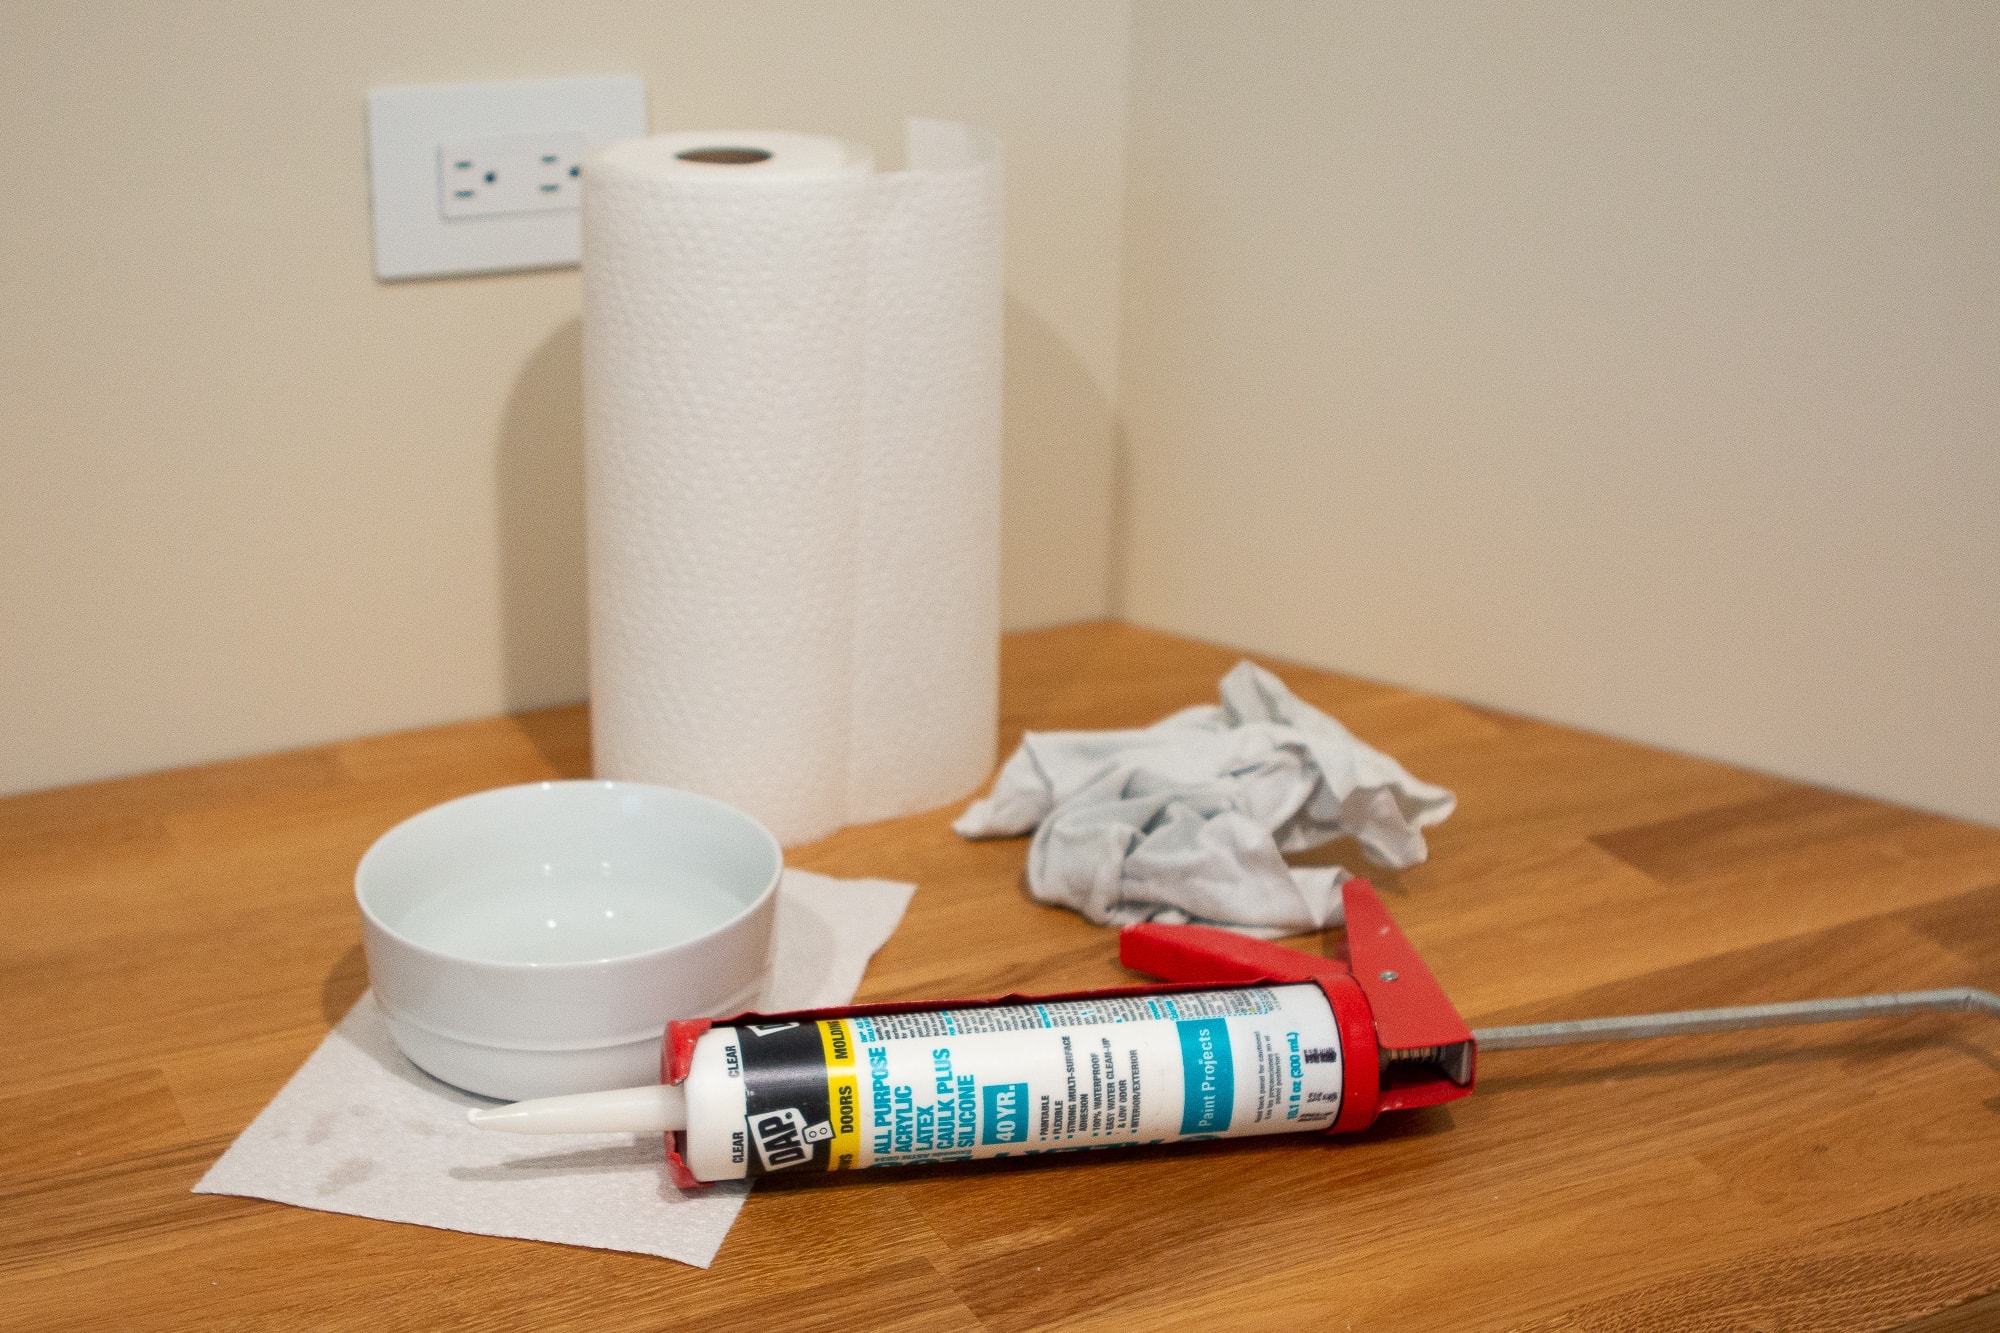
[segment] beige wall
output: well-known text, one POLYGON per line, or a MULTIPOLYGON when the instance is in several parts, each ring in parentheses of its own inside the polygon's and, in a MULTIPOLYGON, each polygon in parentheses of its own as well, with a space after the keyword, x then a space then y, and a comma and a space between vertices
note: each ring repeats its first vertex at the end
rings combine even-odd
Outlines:
POLYGON ((1123 372, 1122 607, 1134 620, 1990 821, 2000 821, 2000 5, 1828 3, 1215 4, 1151 0, 1134 7, 1123 372))
POLYGON ((0 122, 34 154, 0 228, 0 785, 17 790, 580 697, 584 683, 575 273, 379 285, 370 278, 360 99, 371 84, 631 71, 646 77, 656 127, 760 122, 852 134, 893 155, 904 113, 961 116, 997 128, 1011 150, 1005 616, 1014 627, 1121 611, 1141 621, 1996 822, 2000 813, 2000 8, 1985 4, 1839 5, 1184 3, 536 3, 179 6, 0 1, 0 122))
POLYGON ((1010 151, 1005 617, 1013 627, 1103 614, 1108 585, 1127 16, 1124 1, 1016 3, 546 3, 157 4, 0 1, 0 118, 17 150, 0 226, 0 791, 30 788, 579 698, 584 692, 577 277, 573 271, 381 286, 371 278, 363 129, 363 93, 378 84, 632 72, 646 77, 654 127, 763 124, 857 136, 895 161, 905 113, 970 119, 1000 132, 1010 151))

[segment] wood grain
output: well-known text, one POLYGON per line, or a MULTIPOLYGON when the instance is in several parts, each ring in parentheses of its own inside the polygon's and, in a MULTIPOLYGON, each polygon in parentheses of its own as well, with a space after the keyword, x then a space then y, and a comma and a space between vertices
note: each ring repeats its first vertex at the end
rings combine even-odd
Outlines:
MULTIPOLYGON (((1993 1328, 2000 1314, 2000 1025, 1956 1016, 1490 1056, 1476 1097, 1339 1141, 1301 1138, 817 1179, 760 1187, 710 1272, 633 1256, 446 1233, 186 1191, 366 986, 350 874, 370 840, 417 809, 487 786, 589 771, 584 710, 557 709, 0 801, 0 1069, 0 1327, 21 1328, 549 1326, 977 1329, 1294 1326, 1338 1329, 1993 1328)), ((1268 662, 1297 690, 1462 799, 1424 866, 1374 878, 1469 1019, 1503 1021, 1960 984, 2000 987, 2000 832, 1354 679, 1268 662)), ((961 843, 945 810, 843 832, 789 856, 813 871, 915 880, 920 893, 863 985, 869 999, 1124 983, 1111 934, 1024 896, 1022 843, 961 843)), ((1139 725, 1212 694, 1236 653, 1110 623, 1014 635, 1004 645, 1003 747, 1024 729, 1139 725)))

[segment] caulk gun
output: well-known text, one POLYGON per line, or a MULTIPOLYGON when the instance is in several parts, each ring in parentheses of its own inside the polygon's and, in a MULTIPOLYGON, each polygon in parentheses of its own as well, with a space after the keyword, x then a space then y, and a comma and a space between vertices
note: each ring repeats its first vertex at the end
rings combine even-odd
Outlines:
POLYGON ((799 1168, 840 1170, 1312 1130, 1337 1134, 1365 1129, 1384 1113, 1443 1104, 1471 1094, 1480 1052, 1847 1020, 1922 1010, 2000 1010, 2000 995, 1962 988, 1470 1030, 1368 883, 1353 879, 1344 885, 1345 941, 1340 958, 1320 958, 1211 927, 1140 924, 1120 932, 1120 962, 1167 984, 982 1000, 900 1003, 671 1022, 664 1035, 661 1085, 533 1100, 468 1113, 481 1127, 530 1133, 665 1132, 668 1175, 681 1188, 799 1168))

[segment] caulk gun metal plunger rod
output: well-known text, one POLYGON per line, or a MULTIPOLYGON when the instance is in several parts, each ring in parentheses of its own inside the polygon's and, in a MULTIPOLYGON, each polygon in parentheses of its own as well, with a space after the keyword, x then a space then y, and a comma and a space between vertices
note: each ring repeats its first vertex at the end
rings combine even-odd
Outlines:
POLYGON ((2000 994, 1972 988, 1955 988, 1649 1014, 1477 1029, 1472 1034, 1480 1052, 1694 1034, 1843 1021, 1921 1011, 1982 1011, 2000 1016, 2000 994))
POLYGON ((468 1117, 481 1127, 522 1132, 664 1132, 669 1180, 681 1189, 811 1164, 830 1171, 1149 1142, 1308 1130, 1339 1134, 1368 1128, 1381 1114, 1441 1105, 1472 1094, 1480 1051, 1716 1032, 1947 1009, 2000 1015, 2000 995, 1968 987, 1470 1030, 1369 884, 1352 879, 1340 887, 1346 922, 1345 957, 1326 959, 1206 926, 1140 923, 1120 931, 1119 961, 1167 984, 1032 997, 889 1004, 669 1022, 663 1038, 660 1085, 474 1110, 468 1117), (1144 1120, 1136 1097, 1095 1126, 1084 1120, 1070 1055, 1078 1042, 1105 1050, 1126 1046, 1134 1074, 1182 1091, 1179 1105, 1148 1095, 1144 1120), (1297 1117, 1251 1116, 1267 1084, 1229 1078, 1236 1043, 1248 1054, 1290 1046, 1297 1078, 1310 1079, 1297 1117), (931 1105, 928 1143, 896 1117, 935 1079, 941 1101, 931 1105), (1066 1114, 1027 1114, 1039 1079, 1044 1109, 1061 1099, 1066 1114), (869 1045, 865 1075, 856 1072, 856 1037, 869 1045))

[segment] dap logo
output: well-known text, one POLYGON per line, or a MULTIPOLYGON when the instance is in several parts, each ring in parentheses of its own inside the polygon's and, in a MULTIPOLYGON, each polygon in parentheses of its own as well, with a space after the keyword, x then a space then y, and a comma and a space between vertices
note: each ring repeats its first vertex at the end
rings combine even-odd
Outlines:
POLYGON ((777 1171, 808 1161, 813 1153, 813 1145, 832 1136, 832 1126, 825 1120, 808 1127, 801 1112, 793 1107, 748 1117, 751 1134, 766 1171, 777 1171))

